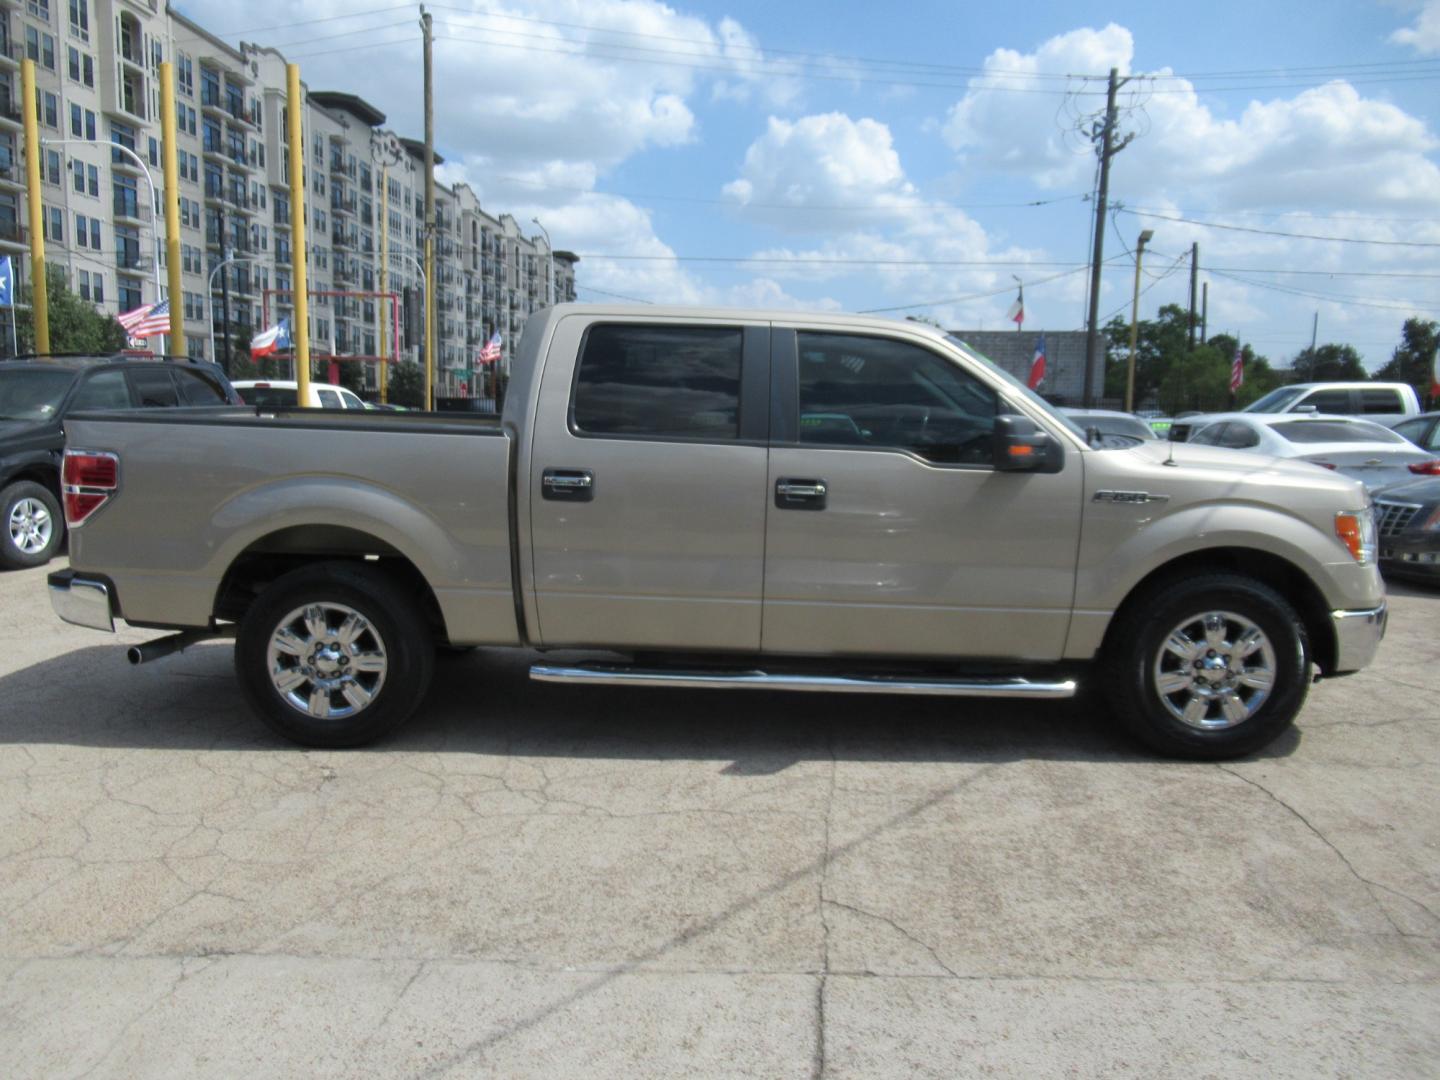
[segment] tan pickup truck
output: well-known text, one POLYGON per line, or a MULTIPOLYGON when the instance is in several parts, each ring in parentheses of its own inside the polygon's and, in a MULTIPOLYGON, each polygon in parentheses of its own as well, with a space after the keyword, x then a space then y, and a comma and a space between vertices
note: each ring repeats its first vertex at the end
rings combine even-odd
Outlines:
POLYGON ((1134 734, 1165 754, 1210 759, 1246 753, 1268 742, 1294 720, 1314 674, 1343 675, 1371 662, 1387 622, 1371 517, 1361 485, 1312 466, 1166 442, 1100 447, 1004 372, 956 340, 917 324, 856 317, 739 310, 557 305, 527 323, 500 420, 419 414, 223 408, 181 415, 88 414, 68 421, 64 485, 72 568, 50 576, 54 607, 67 622, 113 630, 114 621, 180 632, 131 650, 139 663, 207 637, 234 635, 238 682, 255 709, 279 733, 311 746, 352 746, 382 736, 411 716, 427 693, 436 647, 501 646, 539 650, 531 676, 549 682, 1058 699, 1091 687, 1134 734), (600 649, 607 660, 575 663, 543 653, 600 649))

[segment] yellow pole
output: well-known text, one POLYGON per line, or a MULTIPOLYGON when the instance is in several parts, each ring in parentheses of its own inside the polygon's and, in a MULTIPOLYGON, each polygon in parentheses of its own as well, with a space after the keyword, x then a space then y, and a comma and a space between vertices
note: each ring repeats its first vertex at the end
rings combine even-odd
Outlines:
POLYGON ((166 236, 165 244, 170 305, 170 354, 185 355, 187 351, 184 333, 184 313, 182 303, 182 269, 178 183, 177 132, 173 62, 162 62, 160 66, 162 139, 161 143, 164 191, 163 195, 166 236))
MULTIPOLYGON (((388 169, 383 163, 380 172, 380 190, 376 205, 380 214, 381 262, 379 273, 379 291, 383 294, 388 291, 388 169)), ((379 389, 380 403, 385 404, 388 400, 387 354, 391 313, 383 295, 377 307, 380 317, 380 352, 379 389)), ((395 349, 398 355, 398 341, 395 349)))
POLYGON ((425 246, 425 280, 424 285, 425 301, 425 409, 434 410, 433 388, 434 370, 435 305, 434 243, 433 223, 427 223, 425 246))
POLYGON ((1136 353, 1138 342, 1138 302, 1140 293, 1141 267, 1146 238, 1142 235, 1137 246, 1135 262, 1135 275, 1132 305, 1132 320, 1127 367, 1127 378, 1124 408, 1126 412, 1134 412, 1134 386, 1136 366, 1136 353))
POLYGON ((27 58, 22 63, 22 89, 27 175, 27 189, 31 255, 32 303, 35 351, 42 354, 50 353, 47 283, 45 272, 45 252, 41 187, 41 156, 43 152, 39 139, 34 62, 27 58))
POLYGON ((306 154, 302 123, 304 104, 301 92, 299 66, 293 63, 286 65, 288 114, 290 203, 291 209, 293 314, 291 331, 296 371, 298 404, 303 407, 308 406, 310 382, 306 232, 304 208, 305 181, 304 166, 306 154))

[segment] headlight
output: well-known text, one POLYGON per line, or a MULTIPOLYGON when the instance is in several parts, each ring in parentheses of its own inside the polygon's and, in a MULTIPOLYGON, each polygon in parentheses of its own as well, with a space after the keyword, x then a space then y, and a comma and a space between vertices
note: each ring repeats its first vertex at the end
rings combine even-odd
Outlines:
POLYGON ((1440 531, 1440 507, 1437 507, 1423 524, 1421 529, 1431 531, 1440 531))
POLYGON ((1376 528, 1372 510, 1368 509, 1359 512, 1349 511, 1338 512, 1335 517, 1335 533, 1359 565, 1366 566, 1374 562, 1376 551, 1376 528))

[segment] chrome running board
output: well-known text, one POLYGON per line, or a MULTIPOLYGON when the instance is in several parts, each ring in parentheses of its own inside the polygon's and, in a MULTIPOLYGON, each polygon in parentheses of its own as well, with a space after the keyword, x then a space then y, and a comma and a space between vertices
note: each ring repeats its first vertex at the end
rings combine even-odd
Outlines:
POLYGON ((568 666, 537 664, 530 667, 530 678, 537 682, 691 688, 748 688, 770 690, 947 696, 961 697, 1066 699, 1074 696, 1078 684, 1073 680, 1044 682, 1015 677, 978 677, 959 679, 896 676, 771 674, 759 670, 701 671, 592 664, 568 666))

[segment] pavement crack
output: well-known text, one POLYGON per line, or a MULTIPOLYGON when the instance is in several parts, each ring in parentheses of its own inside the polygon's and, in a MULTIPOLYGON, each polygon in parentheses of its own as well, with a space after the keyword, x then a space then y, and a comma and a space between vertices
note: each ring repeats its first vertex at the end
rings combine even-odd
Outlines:
POLYGON ((1223 764, 1217 763, 1217 769, 1241 780, 1260 791, 1302 823, 1310 832, 1333 852, 1353 877, 1363 885, 1375 905, 1398 937, 1430 940, 1429 935, 1416 934, 1403 929, 1376 894, 1377 889, 1405 900, 1424 911, 1433 919, 1440 921, 1440 917, 1425 904, 1393 888, 1372 880, 1361 874, 1346 854, 1301 812, 1266 786, 1223 764))
POLYGON ((814 1052, 812 1075, 816 1080, 823 1078, 826 1072, 826 1043, 825 998, 831 966, 830 945, 831 928, 828 920, 826 891, 831 860, 831 839, 833 812, 837 781, 838 764, 832 732, 827 743, 830 756, 830 772, 823 823, 823 846, 817 886, 817 909, 822 931, 821 954, 821 967, 816 989, 814 1052))
POLYGON ((831 906, 852 912, 859 915, 888 925, 905 938, 923 949, 929 954, 936 964, 952 977, 961 978, 960 974, 943 961, 934 947, 917 936, 905 927, 889 917, 856 906, 831 899, 827 899, 825 903, 831 906))

